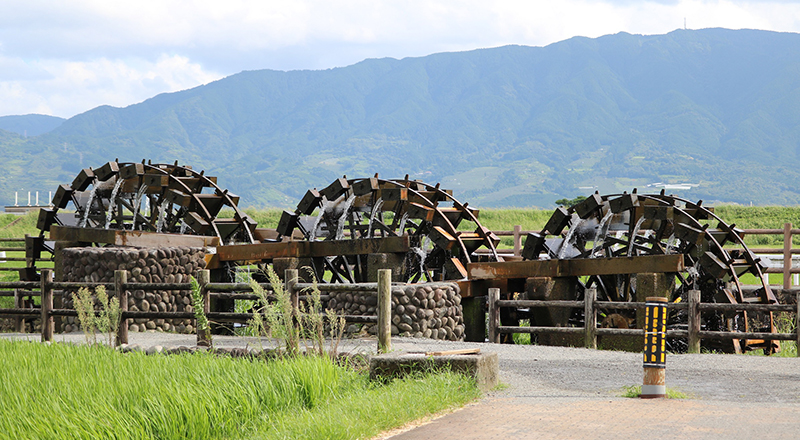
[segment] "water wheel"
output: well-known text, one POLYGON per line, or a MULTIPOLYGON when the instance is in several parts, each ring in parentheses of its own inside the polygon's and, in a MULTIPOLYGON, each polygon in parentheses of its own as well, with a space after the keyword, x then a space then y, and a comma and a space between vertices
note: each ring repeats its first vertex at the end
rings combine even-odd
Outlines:
POLYGON ((82 170, 70 185, 60 184, 52 201, 53 209, 44 209, 40 212, 38 227, 42 232, 49 231, 52 224, 90 228, 215 236, 225 243, 254 243, 255 222, 237 208, 238 197, 218 187, 216 178, 178 164, 126 163, 112 161, 96 169, 88 168, 82 170), (219 216, 223 209, 232 210, 232 217, 219 216))
MULTIPOLYGON (((339 178, 322 190, 308 190, 294 212, 285 212, 278 233, 289 237, 295 229, 300 229, 305 240, 317 241, 332 240, 361 240, 405 236, 409 237, 410 250, 402 255, 395 255, 395 267, 401 267, 401 275, 395 274, 396 281, 417 282, 466 279, 466 264, 473 261, 498 261, 496 247, 499 239, 477 221, 479 212, 454 198, 451 191, 408 178, 393 180, 380 179, 376 176, 369 178, 339 178)), ((316 257, 311 262, 318 279, 327 282, 363 282, 368 280, 368 255, 316 257)))
MULTIPOLYGON (((686 301, 688 289, 701 290, 701 302, 736 303, 776 303, 777 299, 771 290, 761 262, 745 245, 742 231, 726 223, 700 202, 695 203, 671 195, 659 194, 629 193, 606 195, 594 194, 582 202, 568 208, 558 207, 540 234, 529 234, 523 250, 523 259, 543 259, 598 258, 682 253, 686 271, 669 275, 667 283, 674 283, 669 300, 673 302, 686 301), (741 277, 751 274, 760 287, 748 294, 743 288, 741 277)), ((582 299, 583 290, 589 286, 597 289, 598 301, 636 301, 637 275, 593 275, 577 280, 576 299, 582 299)), ((756 317, 742 312, 734 314, 703 312, 702 329, 714 331, 749 331, 752 325, 759 327, 753 331, 775 332, 772 314, 756 317)), ((743 349, 764 348, 775 351, 779 344, 750 340, 735 340, 729 344, 705 344, 708 348, 739 352, 743 349)), ((684 329, 688 326, 685 310, 670 313, 669 328, 684 329)), ((685 350, 685 341, 670 339, 671 349, 677 351, 685 350)), ((571 320, 582 322, 582 311, 574 311, 571 320)))

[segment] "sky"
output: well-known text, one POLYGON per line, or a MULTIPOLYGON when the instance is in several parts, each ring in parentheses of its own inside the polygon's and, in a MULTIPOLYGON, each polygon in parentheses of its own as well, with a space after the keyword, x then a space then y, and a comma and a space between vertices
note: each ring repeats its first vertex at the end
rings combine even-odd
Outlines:
POLYGON ((368 58, 401 58, 514 44, 543 46, 577 36, 594 37, 621 32, 640 34, 662 34, 680 28, 696 29, 714 27, 758 29, 800 33, 800 1, 644 0, 456 0, 154 0, 0 0, 0 116, 37 113, 68 118, 104 104, 123 108, 162 93, 193 88, 245 70, 273 69, 277 70, 324 69, 347 66, 368 58))

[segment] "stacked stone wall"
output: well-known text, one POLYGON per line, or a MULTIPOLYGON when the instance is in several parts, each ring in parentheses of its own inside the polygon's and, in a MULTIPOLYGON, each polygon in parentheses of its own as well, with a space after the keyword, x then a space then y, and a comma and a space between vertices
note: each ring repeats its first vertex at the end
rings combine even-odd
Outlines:
MULTIPOLYGON (((205 267, 205 252, 203 248, 178 247, 147 249, 124 247, 88 248, 66 248, 61 251, 61 279, 70 282, 90 282, 113 283, 115 270, 126 270, 129 282, 156 283, 188 283, 191 275, 197 277, 197 272, 205 267)), ((132 311, 193 312, 190 290, 159 290, 155 291, 133 290, 128 292, 128 309, 132 311)), ((173 331, 183 333, 194 333, 194 319, 152 319, 138 318, 129 320, 129 332, 158 331, 173 331)), ((62 324, 62 331, 68 332, 80 330, 76 318, 67 317, 62 324)), ((73 308, 71 295, 67 294, 64 298, 64 308, 73 308)))
MULTIPOLYGON (((464 325, 460 291, 455 284, 419 284, 392 288, 392 335, 459 341, 464 339, 464 325)), ((327 307, 341 313, 348 315, 375 316, 377 306, 377 296, 370 292, 340 292, 331 294, 327 307)), ((372 334, 377 333, 377 325, 367 324, 360 330, 372 334)), ((354 333, 357 329, 353 326, 348 326, 348 333, 354 333)))

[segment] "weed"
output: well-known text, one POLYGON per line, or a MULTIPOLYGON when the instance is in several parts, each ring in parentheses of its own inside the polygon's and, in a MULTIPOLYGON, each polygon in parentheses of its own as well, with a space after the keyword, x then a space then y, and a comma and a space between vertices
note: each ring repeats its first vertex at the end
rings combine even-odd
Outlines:
MULTIPOLYGON (((527 345, 531 344, 531 338, 533 336, 529 333, 514 333, 512 336, 515 344, 520 344, 527 345)), ((530 320, 520 320, 519 325, 523 327, 530 326, 530 320)))
POLYGON ((78 319, 81 328, 86 338, 87 344, 96 344, 96 331, 94 309, 94 301, 88 288, 82 288, 72 295, 74 307, 78 314, 78 319))
POLYGON ((115 340, 115 336, 118 332, 121 314, 121 310, 118 298, 114 297, 109 299, 105 286, 100 286, 95 289, 97 298, 101 308, 97 316, 96 325, 100 333, 106 333, 108 336, 108 345, 113 347, 115 340))
MULTIPOLYGON (((780 312, 775 314, 773 319, 775 324, 776 331, 779 333, 794 333, 795 329, 795 314, 790 312, 780 312)), ((777 357, 797 357, 797 345, 796 341, 781 341, 780 346, 780 351, 771 355, 777 357)), ((750 355, 760 356, 765 354, 764 349, 758 349, 756 350, 747 351, 743 354, 750 355)))
POLYGON ((327 352, 331 357, 335 357, 345 328, 344 316, 339 315, 336 311, 330 309, 323 311, 321 296, 316 279, 308 268, 313 285, 301 291, 306 295, 306 302, 298 302, 297 310, 294 309, 290 295, 285 289, 283 284, 270 265, 264 270, 273 290, 271 297, 254 279, 247 280, 258 299, 253 304, 253 317, 248 323, 252 333, 258 336, 270 337, 276 340, 279 347, 283 347, 285 353, 291 356, 299 353, 299 346, 302 341, 306 353, 313 353, 320 356, 325 355, 326 319, 329 325, 331 341, 327 352))
POLYGON ((266 291, 252 278, 248 281, 252 290, 258 297, 253 312, 253 317, 248 324, 254 327, 259 335, 274 338, 289 356, 295 355, 299 352, 300 324, 295 326, 293 305, 289 293, 285 291, 283 284, 270 265, 266 267, 266 274, 273 290, 274 301, 271 301, 266 291))
POLYGON ((506 390, 510 388, 510 385, 506 383, 502 382, 498 382, 498 384, 491 390, 494 391, 502 391, 506 390))
MULTIPOLYGON (((636 398, 640 397, 641 393, 641 385, 636 386, 624 386, 622 393, 618 396, 629 398, 636 398)), ((690 397, 686 394, 678 390, 667 387, 666 392, 666 397, 670 399, 686 399, 690 397)))
POLYGON ((308 334, 304 336, 312 339, 314 345, 313 349, 317 351, 320 355, 324 354, 325 328, 325 321, 328 320, 331 342, 328 350, 328 354, 333 357, 337 354, 339 344, 345 331, 346 323, 344 315, 332 309, 322 309, 321 295, 316 277, 313 271, 310 267, 304 267, 312 281, 312 286, 304 290, 308 303, 308 309, 307 313, 301 313, 302 319, 300 320, 306 322, 305 328, 308 328, 308 334))
POLYGON ((74 307, 78 314, 78 318, 80 326, 83 331, 86 338, 87 344, 93 345, 97 344, 97 332, 108 334, 108 345, 113 347, 115 340, 115 336, 118 330, 121 316, 121 310, 117 297, 109 298, 106 290, 104 286, 98 286, 95 290, 95 296, 91 294, 88 288, 82 288, 72 295, 74 307))
POLYGON ((193 311, 196 321, 198 335, 202 334, 204 341, 208 346, 212 346, 212 339, 210 329, 210 325, 206 315, 205 314, 205 306, 200 286, 196 279, 190 275, 191 295, 192 295, 193 311))

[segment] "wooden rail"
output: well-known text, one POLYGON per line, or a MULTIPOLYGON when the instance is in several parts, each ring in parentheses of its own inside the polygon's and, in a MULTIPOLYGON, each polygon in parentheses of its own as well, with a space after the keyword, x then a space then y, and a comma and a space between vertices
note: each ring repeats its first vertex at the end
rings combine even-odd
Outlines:
MULTIPOLYGON (((102 285, 109 289, 119 300, 121 311, 121 320, 116 338, 118 344, 128 343, 128 318, 165 319, 195 319, 193 312, 127 311, 128 290, 191 290, 191 283, 147 283, 127 282, 126 271, 115 271, 115 283, 52 282, 52 270, 43 268, 41 282, 0 282, 0 289, 15 289, 15 308, 0 309, 0 317, 16 317, 15 329, 20 332, 24 327, 24 319, 41 317, 41 341, 51 341, 54 334, 54 316, 77 316, 77 311, 73 309, 56 309, 53 305, 53 299, 56 294, 56 289, 95 288, 102 285), (37 308, 27 307, 22 301, 22 297, 41 297, 41 306, 37 308)), ((376 292, 378 299, 378 314, 374 316, 345 315, 345 321, 352 322, 378 323, 378 348, 381 353, 391 351, 391 269, 380 269, 378 273, 378 283, 358 284, 347 285, 356 291, 369 292, 376 292)), ((258 298, 251 294, 241 294, 236 291, 245 290, 252 291, 252 286, 244 283, 209 283, 210 271, 202 270, 197 273, 206 316, 211 320, 221 322, 245 323, 253 317, 253 313, 212 312, 210 308, 210 297, 219 297, 239 299, 253 299, 258 298)), ((297 283, 298 273, 296 269, 286 269, 284 289, 290 296, 295 312, 298 313, 299 301, 308 297, 300 294, 303 289, 312 285, 297 283)), ((198 346, 208 339, 208 335, 198 330, 198 346)), ((260 284, 266 289, 272 289, 271 284, 260 284)))
MULTIPOLYGON (((548 301, 526 300, 500 300, 500 288, 490 288, 488 302, 488 342, 499 343, 501 334, 525 333, 538 334, 583 334, 585 348, 597 348, 597 335, 628 335, 644 337, 644 329, 617 329, 597 328, 597 311, 604 309, 643 309, 646 303, 640 302, 596 301, 596 289, 592 288, 586 289, 584 301, 552 300, 548 301), (501 307, 525 307, 584 308, 584 326, 580 327, 502 326, 500 322, 500 311, 501 307)), ((668 309, 685 309, 688 313, 688 330, 667 330, 667 337, 688 338, 689 353, 700 353, 700 339, 734 339, 793 340, 800 346, 800 293, 796 293, 798 302, 794 305, 768 304, 734 304, 700 303, 700 290, 690 290, 688 303, 667 303, 668 309), (701 331, 700 323, 702 311, 795 312, 795 333, 738 332, 701 331)))
MULTIPOLYGON (((765 273, 779 273, 783 274, 783 289, 791 289, 791 275, 800 273, 800 268, 792 268, 791 261, 791 256, 795 254, 800 254, 800 248, 793 248, 792 243, 792 237, 795 235, 800 235, 800 229, 793 229, 792 223, 786 222, 783 229, 743 229, 745 235, 783 235, 783 249, 761 248, 749 248, 754 254, 782 254, 784 263, 782 268, 769 268, 765 269, 765 273)), ((498 253, 503 253, 503 251, 511 251, 510 255, 514 257, 521 257, 521 252, 523 245, 523 238, 529 233, 540 233, 543 231, 535 230, 522 230, 521 225, 515 225, 513 230, 493 231, 495 235, 501 237, 508 236, 513 237, 513 247, 510 249, 498 249, 498 253)), ((488 253, 488 250, 480 250, 479 253, 488 253)))
POLYGON ((0 259, 9 262, 25 262, 19 267, 14 266, 10 267, 0 267, 0 271, 12 271, 19 272, 34 267, 38 261, 52 261, 52 256, 43 258, 39 257, 29 258, 27 250, 30 249, 36 250, 35 255, 41 255, 42 252, 46 252, 49 254, 48 250, 42 246, 43 242, 42 238, 37 236, 31 236, 26 233, 25 237, 19 238, 0 238, 0 251, 5 252, 21 252, 25 254, 25 257, 0 257, 0 259), (7 243, 23 243, 23 246, 2 246, 7 243))

